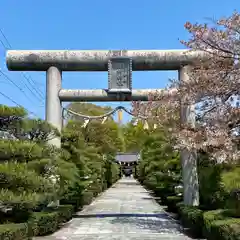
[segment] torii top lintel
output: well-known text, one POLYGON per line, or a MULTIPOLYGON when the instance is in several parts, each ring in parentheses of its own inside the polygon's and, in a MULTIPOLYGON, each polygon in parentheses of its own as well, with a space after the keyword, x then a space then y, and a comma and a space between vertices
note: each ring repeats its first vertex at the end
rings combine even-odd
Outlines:
POLYGON ((132 59, 132 68, 134 71, 155 70, 177 70, 182 66, 190 64, 194 61, 206 59, 206 52, 185 50, 30 50, 8 50, 6 58, 8 69, 12 71, 46 71, 49 67, 54 66, 58 67, 62 71, 108 71, 108 60, 113 57, 128 57, 132 59))

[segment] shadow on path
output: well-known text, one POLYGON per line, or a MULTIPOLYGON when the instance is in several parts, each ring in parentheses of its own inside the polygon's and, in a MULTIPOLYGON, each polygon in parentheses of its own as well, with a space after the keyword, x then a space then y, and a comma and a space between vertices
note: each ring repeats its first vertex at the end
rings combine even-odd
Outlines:
POLYGON ((123 226, 127 226, 128 232, 132 229, 134 229, 134 231, 132 232, 139 233, 147 231, 150 234, 155 234, 159 233, 163 234, 178 235, 183 234, 183 230, 180 225, 179 225, 172 221, 167 217, 166 216, 163 218, 157 218, 153 217, 143 218, 116 218, 112 220, 111 219, 111 224, 119 224, 123 226))
POLYGON ((113 218, 111 217, 120 218, 154 218, 159 218, 163 219, 170 220, 169 216, 167 214, 161 213, 157 214, 153 213, 154 214, 136 213, 115 213, 105 214, 101 213, 97 214, 98 213, 94 214, 76 214, 72 217, 77 218, 113 218))
POLYGON ((127 182, 118 182, 116 186, 116 188, 118 188, 122 186, 126 187, 131 186, 139 186, 139 183, 135 181, 133 182, 129 182, 131 181, 127 182))

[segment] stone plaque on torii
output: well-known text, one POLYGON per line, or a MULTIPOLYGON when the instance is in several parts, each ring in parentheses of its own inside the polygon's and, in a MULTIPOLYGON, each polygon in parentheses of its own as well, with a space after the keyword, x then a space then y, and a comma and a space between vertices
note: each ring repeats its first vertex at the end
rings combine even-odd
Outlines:
POLYGON ((124 57, 117 57, 109 59, 108 64, 108 93, 119 94, 131 94, 132 90, 132 61, 130 58, 124 57))

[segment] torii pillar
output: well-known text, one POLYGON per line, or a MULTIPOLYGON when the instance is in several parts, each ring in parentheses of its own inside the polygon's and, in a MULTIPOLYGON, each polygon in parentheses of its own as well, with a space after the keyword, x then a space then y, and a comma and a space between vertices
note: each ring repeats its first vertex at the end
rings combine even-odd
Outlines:
MULTIPOLYGON (((58 95, 61 89, 62 83, 62 73, 60 69, 56 67, 53 66, 46 70, 46 110, 45 117, 47 122, 58 129, 61 134, 63 120, 62 117, 62 106, 61 101, 58 95)), ((51 139, 50 138, 49 143, 56 146, 57 147, 61 147, 61 138, 59 137, 55 137, 51 139)))
MULTIPOLYGON (((199 187, 197 167, 197 151, 190 151, 185 148, 181 150, 180 154, 180 158, 182 167, 183 188, 184 194, 183 193, 184 198, 184 202, 186 205, 197 206, 199 205, 199 187)), ((189 102, 186 95, 185 98, 181 98, 180 118, 181 124, 185 124, 192 128, 195 128, 195 106, 194 102, 189 102)), ((190 66, 182 66, 179 71, 179 80, 183 82, 189 82, 190 66)))

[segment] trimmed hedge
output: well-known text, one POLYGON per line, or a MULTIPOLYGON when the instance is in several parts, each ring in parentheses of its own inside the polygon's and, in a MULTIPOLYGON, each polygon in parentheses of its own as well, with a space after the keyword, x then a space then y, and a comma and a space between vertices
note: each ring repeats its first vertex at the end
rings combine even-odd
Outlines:
POLYGON ((85 191, 82 193, 82 200, 81 204, 82 206, 87 205, 91 203, 95 195, 92 191, 87 191, 89 190, 85 191))
POLYGON ((44 210, 46 211, 40 212, 34 212, 28 222, 29 223, 29 227, 30 233, 29 231, 30 236, 41 236, 49 234, 55 232, 61 225, 61 224, 65 223, 71 219, 73 214, 74 208, 74 206, 70 205, 61 205, 57 208, 48 208, 44 210))
POLYGON ((204 212, 196 207, 186 206, 181 202, 176 205, 182 223, 184 227, 188 228, 193 235, 197 237, 204 237, 210 240, 214 239, 225 240, 240 240, 240 218, 235 217, 237 212, 233 209, 232 210, 226 209, 222 209, 204 212))
POLYGON ((178 209, 177 204, 183 200, 183 197, 181 196, 168 196, 166 200, 167 204, 167 210, 170 212, 177 213, 178 211, 178 209))
POLYGON ((58 220, 59 216, 58 212, 35 212, 37 213, 33 213, 31 218, 30 218, 28 222, 29 224, 29 235, 32 236, 43 236, 52 233, 56 231, 58 227, 58 220))
POLYGON ((0 225, 0 239, 3 240, 24 240, 28 239, 28 227, 27 223, 21 223, 19 224, 4 224, 0 225))
MULTIPOLYGON (((56 208, 46 208, 40 212, 33 212, 29 218, 27 223, 23 223, 15 224, 14 223, 8 224, 0 224, 0 239, 7 240, 23 240, 28 239, 34 236, 44 236, 53 233, 64 223, 65 223, 71 219, 74 212, 74 206, 69 204, 70 205, 61 205, 56 208)), ((93 193, 89 191, 85 191, 81 199, 81 204, 86 203, 84 204, 89 204, 93 199, 93 193)))
POLYGON ((59 214, 59 218, 58 223, 60 224, 65 223, 72 219, 72 216, 74 212, 74 207, 71 205, 61 205, 63 206, 59 206, 57 210, 58 214, 59 214))
POLYGON ((206 212, 203 214, 204 226, 203 230, 204 236, 208 238, 206 239, 233 240, 239 240, 240 238, 240 218, 236 218, 230 217, 234 214, 234 210, 213 210, 215 211, 210 211, 206 212))
POLYGON ((12 160, 16 160, 19 162, 24 162, 39 159, 41 159, 43 156, 48 154, 46 150, 40 146, 33 142, 27 141, 4 140, 3 140, 0 140, 1 147, 0 152, 0 161, 12 160))
POLYGON ((209 239, 228 240, 240 240, 240 219, 234 218, 227 218, 229 219, 213 221, 211 224, 211 228, 206 237, 209 239))
POLYGON ((74 212, 74 206, 72 205, 61 205, 57 208, 51 208, 44 210, 47 212, 57 212, 58 214, 58 223, 60 226, 60 224, 68 222, 72 217, 72 216, 74 212))
POLYGON ((179 204, 178 205, 178 210, 180 217, 181 223, 182 223, 184 227, 189 228, 189 230, 194 236, 201 237, 202 235, 203 217, 203 211, 193 206, 186 206, 181 203, 179 204))

